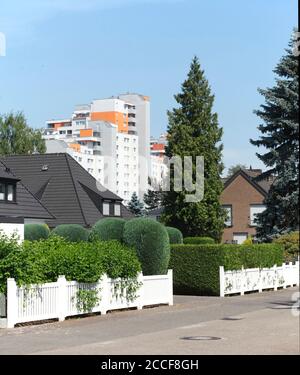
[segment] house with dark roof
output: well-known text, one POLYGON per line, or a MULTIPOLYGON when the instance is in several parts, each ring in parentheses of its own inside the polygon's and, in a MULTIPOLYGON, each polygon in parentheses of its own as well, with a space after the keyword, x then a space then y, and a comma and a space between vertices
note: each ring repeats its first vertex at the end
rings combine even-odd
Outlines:
POLYGON ((48 218, 47 223, 50 227, 54 227, 60 224, 79 224, 85 227, 90 227, 97 221, 105 217, 112 217, 131 218, 132 214, 122 203, 122 198, 113 193, 105 188, 75 160, 67 153, 20 155, 2 157, 3 161, 23 183, 34 196, 37 199, 53 214, 55 218, 48 218))
POLYGON ((48 220, 53 220, 54 216, 49 211, 27 188, 22 182, 20 178, 16 176, 6 164, 0 159, 0 231, 9 236, 15 233, 19 236, 20 240, 23 240, 24 236, 24 223, 44 223, 48 220))
POLYGON ((263 212, 265 209, 264 200, 274 180, 273 178, 263 179, 258 178, 262 174, 262 170, 249 168, 251 169, 240 169, 229 178, 224 179, 224 188, 221 197, 221 202, 223 207, 227 212, 227 217, 225 223, 225 228, 223 233, 222 242, 229 243, 236 243, 240 244, 249 237, 255 238, 256 232, 256 225, 255 218, 257 214, 263 212))

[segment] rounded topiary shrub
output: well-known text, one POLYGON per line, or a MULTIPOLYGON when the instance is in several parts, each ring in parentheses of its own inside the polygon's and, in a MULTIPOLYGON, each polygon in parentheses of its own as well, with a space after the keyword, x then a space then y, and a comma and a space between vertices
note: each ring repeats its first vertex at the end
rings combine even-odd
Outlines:
POLYGON ((215 244, 215 240, 213 238, 209 237, 186 237, 183 239, 183 243, 186 244, 215 244))
POLYGON ((169 237, 169 243, 172 244, 182 244, 183 242, 183 236, 180 230, 179 230, 176 228, 167 226, 165 227, 168 233, 169 237))
POLYGON ((59 225, 51 232, 51 236, 58 236, 62 237, 68 241, 71 242, 78 242, 87 241, 89 236, 89 232, 85 228, 80 225, 74 224, 61 224, 63 225, 59 225))
POLYGON ((48 238, 50 234, 50 231, 47 225, 45 224, 25 224, 24 229, 24 236, 25 240, 34 241, 48 238))
POLYGON ((136 249, 137 255, 141 263, 143 274, 146 275, 164 274, 167 272, 170 256, 170 252, 169 237, 166 228, 161 224, 153 219, 145 218, 136 218, 130 220, 125 223, 124 228, 123 239, 126 244, 136 249))
POLYGON ((123 237, 123 232, 125 221, 124 219, 118 218, 106 218, 99 220, 93 227, 90 232, 89 239, 90 241, 94 241, 98 240, 103 241, 117 240, 121 242, 123 237))

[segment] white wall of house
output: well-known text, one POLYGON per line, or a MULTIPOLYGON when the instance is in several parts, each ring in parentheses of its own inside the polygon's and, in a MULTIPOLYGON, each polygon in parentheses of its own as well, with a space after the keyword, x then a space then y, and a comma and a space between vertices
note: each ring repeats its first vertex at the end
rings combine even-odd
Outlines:
POLYGON ((24 224, 44 224, 46 223, 45 220, 41 219, 25 218, 24 220, 24 224))
POLYGON ((19 242, 22 242, 24 239, 24 224, 22 223, 0 223, 0 232, 3 232, 6 236, 10 237, 15 233, 19 238, 19 242))

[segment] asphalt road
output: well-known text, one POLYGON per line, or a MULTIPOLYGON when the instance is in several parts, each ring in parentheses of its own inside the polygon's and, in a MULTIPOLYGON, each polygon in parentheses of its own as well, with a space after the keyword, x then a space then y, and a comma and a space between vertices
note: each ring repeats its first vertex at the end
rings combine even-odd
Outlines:
POLYGON ((292 315, 292 295, 297 292, 299 288, 289 288, 284 290, 255 293, 247 295, 222 298, 216 297, 175 296, 174 306, 163 306, 141 310, 121 311, 110 313, 104 316, 94 316, 32 326, 24 326, 12 329, 0 329, 0 354, 184 354, 299 354, 299 316, 292 315), (216 340, 185 340, 186 337, 198 338, 216 337, 216 340))

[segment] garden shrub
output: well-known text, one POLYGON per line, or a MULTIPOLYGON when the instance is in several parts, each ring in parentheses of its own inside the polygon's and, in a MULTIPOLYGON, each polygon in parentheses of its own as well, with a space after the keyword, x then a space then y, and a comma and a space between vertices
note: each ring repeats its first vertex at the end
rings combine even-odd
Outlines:
POLYGON ((33 241, 42 239, 46 239, 49 237, 50 233, 49 227, 45 224, 25 224, 24 229, 24 236, 25 240, 33 241))
POLYGON ((61 224, 63 225, 59 225, 51 232, 51 236, 58 236, 63 238, 71 242, 79 242, 88 241, 89 234, 88 230, 81 226, 82 225, 74 224, 61 224))
POLYGON ((10 277, 14 277, 18 285, 23 285, 36 284, 56 281, 59 275, 64 275, 68 281, 73 280, 90 283, 97 282, 105 272, 110 278, 120 278, 131 281, 135 285, 138 272, 141 272, 141 265, 134 250, 116 241, 96 242, 93 243, 85 242, 78 243, 74 242, 69 242, 59 237, 54 237, 44 240, 31 242, 25 240, 22 246, 12 251, 4 258, 0 262, 0 293, 6 291, 6 279, 10 277))
POLYGON ((171 248, 170 268, 173 269, 174 287, 174 293, 179 294, 204 295, 219 295, 219 266, 224 266, 225 270, 237 270, 243 268, 271 267, 275 265, 281 265, 283 260, 283 250, 282 246, 275 244, 236 245, 219 244, 209 245, 172 245, 171 248))
POLYGON ((165 227, 168 233, 169 237, 169 243, 172 244, 182 244, 183 242, 183 236, 180 230, 179 230, 176 228, 167 226, 165 227))
POLYGON ((214 244, 215 242, 215 240, 213 238, 209 237, 186 237, 183 239, 183 243, 186 244, 214 244))
POLYGON ((0 230, 0 260, 7 256, 10 253, 15 250, 19 248, 18 239, 16 235, 14 235, 11 237, 6 236, 3 231, 0 230))
POLYGON ((138 257, 141 263, 144 276, 145 275, 164 274, 167 272, 170 255, 170 249, 168 233, 164 226, 158 222, 148 218, 137 218, 129 220, 125 223, 123 237, 125 243, 131 247, 135 248, 138 257))
POLYGON ((125 221, 124 219, 118 218, 105 218, 100 220, 92 227, 92 228, 90 232, 89 240, 92 241, 98 240, 103 241, 117 240, 121 242, 123 237, 123 232, 125 221))
POLYGON ((299 231, 295 231, 282 235, 274 240, 273 239, 273 243, 281 244, 284 248, 284 255, 285 261, 289 262, 297 260, 299 256, 299 231))

